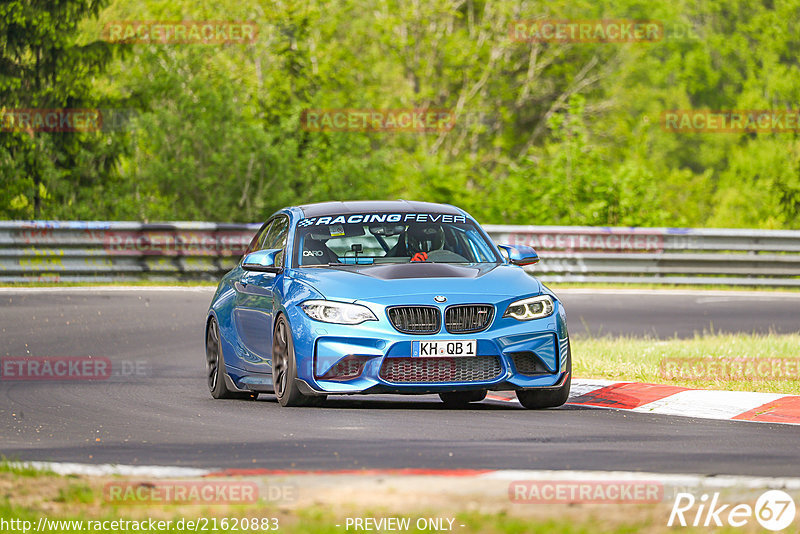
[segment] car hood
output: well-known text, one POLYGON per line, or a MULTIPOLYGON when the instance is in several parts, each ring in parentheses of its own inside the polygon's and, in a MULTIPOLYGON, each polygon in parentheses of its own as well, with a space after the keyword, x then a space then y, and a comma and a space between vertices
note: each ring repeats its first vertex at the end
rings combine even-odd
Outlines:
POLYGON ((369 301, 390 297, 417 295, 463 295, 474 294, 504 298, 527 294, 538 294, 542 287, 537 279, 529 275, 518 266, 487 264, 465 264, 421 263, 370 265, 342 267, 302 268, 293 269, 291 276, 311 286, 328 299, 348 301, 363 300, 369 301))

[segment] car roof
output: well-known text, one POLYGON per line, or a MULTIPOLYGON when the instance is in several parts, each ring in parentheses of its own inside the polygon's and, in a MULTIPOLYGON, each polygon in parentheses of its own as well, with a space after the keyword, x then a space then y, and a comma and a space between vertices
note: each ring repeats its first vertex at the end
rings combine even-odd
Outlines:
POLYGON ((463 211, 451 205, 425 202, 400 200, 391 201, 338 201, 317 203, 298 206, 302 211, 305 217, 316 217, 342 214, 369 213, 387 213, 410 212, 439 213, 457 215, 464 215, 463 211))

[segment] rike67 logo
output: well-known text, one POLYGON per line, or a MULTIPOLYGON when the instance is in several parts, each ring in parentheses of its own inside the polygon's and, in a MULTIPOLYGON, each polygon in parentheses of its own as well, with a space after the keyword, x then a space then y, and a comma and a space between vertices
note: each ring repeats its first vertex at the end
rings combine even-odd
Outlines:
POLYGON ((786 529, 793 523, 796 513, 795 503, 792 497, 784 491, 778 490, 768 490, 757 499, 754 508, 747 504, 721 504, 718 491, 712 495, 704 494, 697 498, 691 493, 677 493, 667 526, 692 526, 715 527, 729 526, 738 528, 749 524, 753 518, 765 529, 772 531, 780 531, 786 529))

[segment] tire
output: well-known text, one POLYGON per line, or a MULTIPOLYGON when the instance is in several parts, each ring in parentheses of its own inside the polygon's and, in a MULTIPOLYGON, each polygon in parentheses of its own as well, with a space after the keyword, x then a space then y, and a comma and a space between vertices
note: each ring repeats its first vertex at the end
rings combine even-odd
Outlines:
POLYGON ((297 377, 297 367, 292 337, 288 322, 282 314, 276 322, 273 335, 272 358, 273 385, 275 394, 280 405, 284 407, 311 406, 321 406, 324 402, 327 396, 309 396, 301 393, 295 381, 297 377))
POLYGON ((225 363, 221 348, 219 333, 219 328, 216 319, 212 317, 208 325, 206 336, 206 355, 207 377, 207 384, 213 398, 218 399, 251 399, 255 400, 259 395, 256 393, 230 391, 227 386, 225 380, 225 363))
POLYGON ((542 409, 562 406, 568 400, 571 383, 571 348, 568 346, 567 359, 567 368, 566 366, 567 377, 563 385, 557 388, 533 390, 520 390, 516 391, 517 397, 522 406, 528 409, 542 409))
POLYGON ((467 406, 472 402, 478 402, 483 401, 487 394, 487 390, 475 390, 471 391, 464 391, 439 393, 440 398, 448 408, 462 408, 467 406))

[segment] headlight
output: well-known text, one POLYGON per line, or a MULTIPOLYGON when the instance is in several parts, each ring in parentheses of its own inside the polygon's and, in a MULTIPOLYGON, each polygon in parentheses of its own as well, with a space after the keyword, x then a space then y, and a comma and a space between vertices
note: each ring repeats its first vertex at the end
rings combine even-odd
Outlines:
POLYGON ((547 317, 553 313, 555 308, 553 300, 547 294, 515 301, 509 305, 503 317, 511 317, 521 321, 525 321, 547 317))
POLYGON ((371 310, 365 306, 340 302, 321 300, 310 300, 304 302, 300 305, 301 309, 312 319, 323 322, 341 324, 360 324, 366 321, 373 320, 377 321, 377 319, 371 310))

